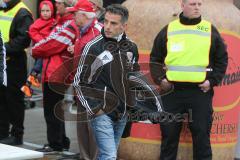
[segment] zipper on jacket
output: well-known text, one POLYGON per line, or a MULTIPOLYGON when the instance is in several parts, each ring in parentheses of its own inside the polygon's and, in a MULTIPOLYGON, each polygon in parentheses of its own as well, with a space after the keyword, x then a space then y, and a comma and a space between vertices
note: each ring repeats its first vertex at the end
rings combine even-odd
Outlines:
POLYGON ((105 85, 104 92, 104 100, 103 109, 105 109, 106 105, 106 95, 107 87, 105 85))
POLYGON ((118 53, 119 54, 120 60, 122 71, 122 76, 121 81, 122 79, 122 84, 124 92, 124 112, 122 117, 124 117, 126 113, 126 95, 124 82, 123 77, 124 79, 123 71, 124 73, 124 69, 121 56, 120 49, 118 53))

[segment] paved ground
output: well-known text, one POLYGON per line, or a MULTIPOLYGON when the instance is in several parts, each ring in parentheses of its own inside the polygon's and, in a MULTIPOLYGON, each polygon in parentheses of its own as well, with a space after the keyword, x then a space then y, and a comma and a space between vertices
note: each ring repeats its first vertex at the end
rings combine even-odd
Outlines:
MULTIPOLYGON (((25 130, 24 141, 31 143, 41 144, 42 145, 46 143, 47 143, 46 134, 46 126, 45 121, 43 115, 43 109, 41 108, 34 108, 36 109, 31 109, 26 111, 25 126, 25 130)), ((74 122, 66 122, 66 133, 71 140, 71 151, 76 152, 78 151, 78 149, 76 141, 76 123, 74 122)))
MULTIPOLYGON (((24 145, 20 147, 31 149, 35 149, 38 148, 47 143, 46 134, 46 125, 43 114, 43 109, 41 105, 41 102, 36 104, 38 106, 32 109, 28 109, 26 110, 25 123, 24 145)), ((79 153, 78 148, 76 132, 76 122, 72 121, 67 121, 65 122, 66 126, 66 133, 69 138, 70 138, 71 142, 70 150, 68 150, 72 153, 79 153)), ((50 156, 51 158, 49 159, 57 159, 57 157, 55 156, 50 156)))

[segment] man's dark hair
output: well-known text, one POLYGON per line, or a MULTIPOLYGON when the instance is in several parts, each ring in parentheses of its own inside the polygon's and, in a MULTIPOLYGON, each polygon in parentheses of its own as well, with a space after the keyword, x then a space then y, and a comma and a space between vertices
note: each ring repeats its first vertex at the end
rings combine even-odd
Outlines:
POLYGON ((113 14, 120 15, 121 17, 121 22, 123 23, 127 22, 129 15, 128 9, 125 7, 119 4, 111 4, 113 5, 109 5, 106 9, 106 13, 109 12, 113 14))

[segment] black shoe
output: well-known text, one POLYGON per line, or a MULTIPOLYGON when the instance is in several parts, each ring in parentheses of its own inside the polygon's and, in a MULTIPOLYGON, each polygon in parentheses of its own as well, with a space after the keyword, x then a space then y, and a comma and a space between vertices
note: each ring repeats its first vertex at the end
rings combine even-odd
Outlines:
POLYGON ((65 137, 63 141, 64 141, 63 144, 63 151, 68 151, 70 147, 70 139, 67 137, 65 137))
POLYGON ((86 160, 79 157, 81 155, 78 153, 64 152, 61 154, 62 157, 56 160, 86 160))
POLYGON ((5 136, 0 135, 0 140, 2 140, 8 137, 9 137, 9 135, 5 136))
POLYGON ((10 136, 8 137, 1 140, 0 139, 0 143, 10 145, 22 145, 23 143, 23 138, 22 137, 18 137, 10 136))
POLYGON ((46 143, 43 147, 43 148, 34 149, 36 150, 34 151, 43 152, 45 154, 56 154, 62 151, 62 150, 52 148, 47 144, 46 143))

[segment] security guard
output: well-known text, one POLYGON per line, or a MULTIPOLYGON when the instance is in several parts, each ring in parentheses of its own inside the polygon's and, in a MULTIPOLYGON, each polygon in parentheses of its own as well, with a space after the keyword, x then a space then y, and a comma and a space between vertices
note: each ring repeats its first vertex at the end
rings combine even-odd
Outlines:
POLYGON ((201 12, 202 0, 182 0, 181 5, 183 11, 180 15, 179 19, 170 22, 167 26, 162 29, 155 39, 150 58, 150 66, 152 78, 164 90, 173 89, 170 93, 162 97, 163 105, 165 110, 169 115, 160 121, 162 137, 161 151, 160 160, 176 160, 180 134, 184 117, 180 116, 187 112, 191 118, 188 122, 190 130, 192 134, 193 144, 193 160, 212 160, 212 154, 210 142, 210 133, 212 122, 212 116, 213 110, 212 105, 213 91, 213 87, 220 83, 226 71, 228 58, 227 55, 226 48, 220 35, 215 27, 209 22, 201 18, 201 12), (166 68, 166 76, 159 75, 160 70, 160 66, 166 68))
POLYGON ((18 145, 22 144, 23 139, 24 128, 23 124, 24 120, 24 96, 20 89, 26 80, 27 72, 27 58, 24 49, 28 47, 30 43, 30 39, 28 35, 28 31, 29 27, 33 22, 32 14, 25 4, 19 0, 2 0, 0 3, 0 30, 2 31, 4 44, 6 49, 7 69, 7 73, 8 77, 7 82, 7 87, 0 88, 0 143, 12 145, 18 145), (12 127, 9 134, 10 123, 12 127))

